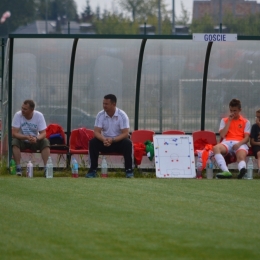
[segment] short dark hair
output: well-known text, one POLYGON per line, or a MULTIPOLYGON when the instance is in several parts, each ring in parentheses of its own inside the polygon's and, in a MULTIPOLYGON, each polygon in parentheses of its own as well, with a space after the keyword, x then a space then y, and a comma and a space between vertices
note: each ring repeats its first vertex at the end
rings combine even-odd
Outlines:
POLYGON ((28 100, 30 99, 26 100, 22 103, 26 104, 24 105, 29 104, 29 106, 33 111, 35 107, 35 104, 33 100, 28 100))
POLYGON ((239 107, 237 108, 241 109, 241 104, 240 100, 236 99, 232 99, 229 104, 230 107, 239 107))
POLYGON ((117 99, 115 95, 113 94, 107 94, 109 95, 105 95, 104 98, 105 99, 110 99, 112 103, 117 103, 117 99))

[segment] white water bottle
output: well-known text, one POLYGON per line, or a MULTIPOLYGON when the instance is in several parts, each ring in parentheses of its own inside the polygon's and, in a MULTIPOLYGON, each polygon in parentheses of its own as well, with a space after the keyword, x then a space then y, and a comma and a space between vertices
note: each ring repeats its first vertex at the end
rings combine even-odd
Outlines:
POLYGON ((246 179, 253 179, 253 172, 254 166, 253 161, 251 157, 249 157, 247 164, 247 172, 245 176, 243 177, 246 179))
POLYGON ((106 178, 108 177, 108 167, 107 163, 106 158, 107 157, 103 156, 101 166, 101 177, 106 178))
POLYGON ((27 165, 26 172, 26 177, 31 178, 33 177, 33 165, 31 161, 29 161, 27 165))
POLYGON ((72 160, 72 177, 77 178, 78 178, 78 163, 76 159, 74 157, 72 160))
POLYGON ((49 156, 46 167, 46 176, 44 177, 49 178, 53 178, 53 165, 51 157, 49 156))
POLYGON ((206 168, 206 173, 207 179, 213 179, 213 164, 210 158, 208 158, 206 168))

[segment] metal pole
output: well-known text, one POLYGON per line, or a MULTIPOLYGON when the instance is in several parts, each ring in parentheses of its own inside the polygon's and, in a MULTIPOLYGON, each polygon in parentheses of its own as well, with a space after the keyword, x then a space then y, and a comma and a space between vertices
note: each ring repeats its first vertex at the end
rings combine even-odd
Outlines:
POLYGON ((211 50, 213 43, 214 42, 208 42, 208 44, 205 58, 204 69, 203 78, 202 95, 201 112, 201 130, 205 130, 205 115, 206 99, 207 83, 208 73, 208 69, 210 56, 211 50))
POLYGON ((48 33, 48 2, 47 1, 49 0, 45 0, 45 29, 47 35, 48 33))
POLYGON ((160 36, 161 32, 161 0, 158 0, 158 33, 160 36))
POLYGON ((219 24, 222 24, 222 0, 219 0, 219 24))
POLYGON ((172 33, 174 36, 175 32, 175 0, 172 0, 172 33))
POLYGON ((2 51, 1 60, 1 67, 2 65, 1 70, 1 95, 0 100, 2 103, 3 89, 3 81, 4 71, 4 67, 5 63, 4 65, 5 48, 5 40, 6 39, 2 38, 1 51, 2 51))
POLYGON ((134 126, 134 130, 138 130, 139 112, 140 94, 141 77, 142 67, 144 51, 147 39, 143 39, 141 45, 139 53, 138 64, 137 75, 136 82, 136 86, 135 103, 135 109, 134 126))

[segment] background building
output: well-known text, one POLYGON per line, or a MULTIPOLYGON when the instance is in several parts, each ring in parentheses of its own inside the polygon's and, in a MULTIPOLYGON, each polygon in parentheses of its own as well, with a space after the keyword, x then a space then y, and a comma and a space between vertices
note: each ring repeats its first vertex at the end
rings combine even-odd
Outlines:
POLYGON ((260 13, 260 4, 257 3, 257 1, 234 0, 233 0, 194 0, 193 5, 193 20, 199 19, 206 15, 208 15, 212 17, 215 23, 219 23, 220 14, 220 10, 221 10, 222 16, 229 13, 233 14, 234 17, 238 18, 242 18, 251 14, 253 14, 260 13))

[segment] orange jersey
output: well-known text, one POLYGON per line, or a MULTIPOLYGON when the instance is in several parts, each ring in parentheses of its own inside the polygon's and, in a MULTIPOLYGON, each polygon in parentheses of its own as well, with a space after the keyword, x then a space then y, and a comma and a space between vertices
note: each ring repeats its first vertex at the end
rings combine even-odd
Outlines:
MULTIPOLYGON (((232 119, 227 133, 225 137, 225 140, 229 140, 240 141, 245 137, 245 134, 250 134, 250 121, 240 115, 241 116, 237 119, 232 119)), ((228 120, 228 117, 222 119, 220 125, 220 129, 218 130, 222 130, 225 126, 228 120)))

